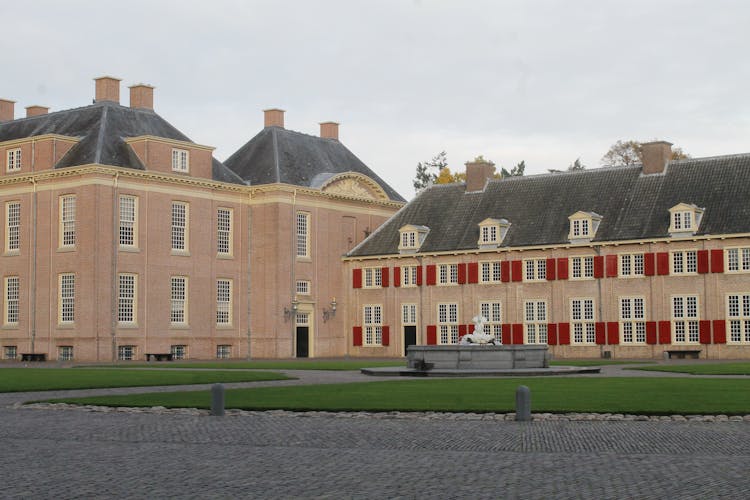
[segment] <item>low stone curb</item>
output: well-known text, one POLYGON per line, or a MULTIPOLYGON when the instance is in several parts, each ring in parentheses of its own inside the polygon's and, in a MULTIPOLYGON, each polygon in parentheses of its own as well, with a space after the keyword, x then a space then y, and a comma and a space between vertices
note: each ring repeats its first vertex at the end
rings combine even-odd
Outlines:
MULTIPOLYGON (((397 411, 383 412, 344 412, 271 410, 263 411, 227 409, 225 415, 231 417, 256 416, 276 416, 306 418, 314 417, 362 419, 442 420, 515 421, 515 413, 471 413, 437 412, 401 412, 397 411)), ((620 421, 661 422, 750 422, 750 414, 742 416, 714 415, 645 415, 598 413, 532 413, 532 421, 620 421)), ((63 403, 34 403, 30 404, 16 403, 12 407, 17 409, 22 408, 50 410, 75 410, 89 412, 114 413, 140 413, 209 416, 211 411, 191 408, 139 407, 115 407, 84 405, 75 405, 63 403)))

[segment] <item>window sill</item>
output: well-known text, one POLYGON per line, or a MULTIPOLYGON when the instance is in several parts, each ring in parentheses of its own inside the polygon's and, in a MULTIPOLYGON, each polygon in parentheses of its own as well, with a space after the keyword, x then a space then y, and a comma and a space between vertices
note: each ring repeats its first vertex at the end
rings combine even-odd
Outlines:
POLYGON ((17 250, 9 250, 4 253, 4 256, 19 256, 20 254, 20 249, 15 249, 17 250))
POLYGON ((140 248, 132 246, 120 246, 118 251, 129 253, 140 253, 140 248))
POLYGON ((55 251, 59 252, 57 253, 73 252, 76 250, 75 246, 67 246, 63 247, 57 247, 59 248, 55 251))
POLYGON ((139 328, 138 324, 136 323, 118 323, 117 328, 120 329, 128 329, 130 330, 139 328))
POLYGON ((216 327, 217 330, 233 330, 234 328, 235 327, 231 324, 217 324, 216 327))
POLYGON ((1 326, 0 329, 5 330, 17 330, 20 328, 19 327, 18 323, 14 323, 10 324, 6 324, 1 326))
POLYGON ((178 250, 172 249, 171 251, 171 255, 173 256, 177 256, 188 257, 191 255, 189 250, 178 250))
POLYGON ((75 324, 76 323, 73 322, 69 323, 58 323, 57 328, 57 329, 62 330, 68 330, 75 329, 75 324))
POLYGON ((299 262, 312 262, 312 258, 308 256, 297 256, 296 259, 299 262))
POLYGON ((217 254, 216 258, 220 260, 233 260, 234 258, 235 257, 231 254, 217 254))
POLYGON ((169 330, 190 330, 190 328, 189 324, 174 324, 169 326, 169 330))

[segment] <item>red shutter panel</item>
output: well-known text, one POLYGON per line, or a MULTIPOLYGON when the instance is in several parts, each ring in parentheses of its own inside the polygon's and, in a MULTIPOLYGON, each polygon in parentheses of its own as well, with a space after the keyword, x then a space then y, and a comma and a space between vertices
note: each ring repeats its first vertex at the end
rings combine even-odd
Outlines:
POLYGON ((660 252, 656 254, 657 268, 657 275, 669 275, 669 252, 660 252))
POLYGON ((401 268, 399 267, 394 267, 393 274, 393 286, 396 287, 400 287, 401 283, 401 268))
POLYGON ((502 327, 502 331, 501 336, 502 344, 507 345, 508 345, 512 344, 511 329, 512 324, 503 324, 502 327))
POLYGON ((547 258, 546 261, 546 278, 549 282, 556 279, 556 260, 553 258, 547 258))
POLYGON ((512 278, 511 276, 512 281, 517 282, 522 281, 522 264, 523 264, 521 260, 515 260, 511 262, 511 272, 512 278))
POLYGON ((604 256, 594 256, 594 278, 604 278, 604 256))
POLYGON ((353 326, 353 345, 356 346, 362 346, 362 327, 355 326, 354 328, 353 326))
POLYGON ((711 320, 700 320, 699 323, 699 340, 701 344, 711 344, 711 320))
POLYGON ((651 276, 655 275, 655 257, 654 253, 644 253, 644 274, 647 276, 651 276))
POLYGON ((436 345, 437 343, 437 329, 436 325, 428 325, 426 331, 426 339, 427 345, 436 345))
POLYGON ((467 267, 468 269, 468 283, 473 284, 478 283, 478 263, 474 262, 472 263, 468 263, 467 267))
POLYGON ((722 249, 714 249, 710 251, 711 257, 711 273, 724 273, 724 258, 722 249))
POLYGON ((618 277, 618 255, 606 255, 606 277, 618 277))
POLYGON ((558 345, 557 324, 549 324, 547 325, 548 335, 548 339, 547 344, 550 345, 558 345))
POLYGON ((568 258, 557 258, 557 279, 564 280, 568 279, 568 258))
POLYGON ((423 269, 421 265, 417 267, 417 275, 416 280, 417 282, 417 286, 422 286, 423 282, 423 269))
POLYGON ((357 269, 353 269, 353 288, 362 288, 362 269, 358 268, 357 269))
POLYGON ((467 334, 467 325, 459 325, 459 339, 467 334))
POLYGON ((659 339, 659 344, 671 344, 671 321, 658 321, 659 339))
POLYGON ((467 324, 468 333, 473 334, 475 330, 475 325, 473 324, 469 324, 468 326, 467 324))
POLYGON ((523 324, 512 324, 512 336, 513 344, 517 344, 520 345, 524 344, 523 333, 523 324))
POLYGON ((647 321, 646 324, 646 344, 653 345, 657 344, 657 323, 654 321, 647 321))
POLYGON ((385 346, 389 346, 389 336, 390 338, 389 332, 389 326, 383 326, 382 329, 382 336, 381 334, 382 340, 382 345, 385 346))
POLYGON ((570 345, 570 323, 558 323, 558 339, 559 345, 570 345))
POLYGON ((465 284, 467 280, 467 266, 465 263, 462 263, 458 264, 458 283, 461 284, 465 284))
POLYGON ((619 344, 619 322, 607 322, 607 343, 610 345, 615 345, 619 344))
POLYGON ((428 286, 435 285, 436 283, 436 266, 434 265, 427 265, 426 268, 426 283, 428 286))
POLYGON ((389 280, 390 282, 389 275, 389 268, 387 267, 383 267, 381 271, 381 283, 383 288, 389 287, 389 280))
POLYGON ((597 345, 605 345, 605 323, 601 322, 595 322, 595 341, 597 345))
POLYGON ((709 254, 708 250, 699 250, 697 253, 697 270, 699 274, 704 274, 709 272, 709 254))
POLYGON ((713 339, 715 344, 726 344, 726 320, 713 320, 713 339))
POLYGON ((502 261, 501 264, 501 281, 504 282, 509 282, 510 280, 510 262, 508 261, 502 261))

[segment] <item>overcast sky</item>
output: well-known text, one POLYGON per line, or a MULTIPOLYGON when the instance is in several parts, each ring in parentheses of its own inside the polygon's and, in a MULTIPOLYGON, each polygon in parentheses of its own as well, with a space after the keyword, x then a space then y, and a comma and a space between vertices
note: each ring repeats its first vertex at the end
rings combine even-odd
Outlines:
POLYGON ((24 116, 24 107, 34 104, 50 106, 52 111, 87 105, 93 98, 95 76, 110 75, 122 78, 121 102, 127 105, 127 86, 141 82, 155 85, 155 110, 196 142, 217 147, 215 157, 224 160, 263 128, 262 109, 276 106, 286 110, 286 128, 317 135, 319 121, 340 121, 340 140, 406 198, 412 198, 415 165, 445 149, 452 170, 463 170, 463 163, 480 154, 506 169, 525 159, 528 174, 567 168, 578 156, 587 168, 598 168, 602 156, 617 139, 668 140, 695 157, 750 152, 750 3, 743 1, 572 1, 278 1, 28 1, 0 0, 2 16, 0 97, 16 100, 16 117, 24 116))

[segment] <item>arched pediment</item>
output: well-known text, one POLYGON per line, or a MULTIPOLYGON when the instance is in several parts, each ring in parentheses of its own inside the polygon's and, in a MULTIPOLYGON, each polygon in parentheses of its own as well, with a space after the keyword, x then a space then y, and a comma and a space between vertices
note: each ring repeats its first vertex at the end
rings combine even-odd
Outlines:
POLYGON ((326 180, 320 187, 321 191, 329 193, 368 199, 385 200, 389 199, 386 193, 379 184, 367 176, 354 172, 347 172, 335 175, 326 180))

